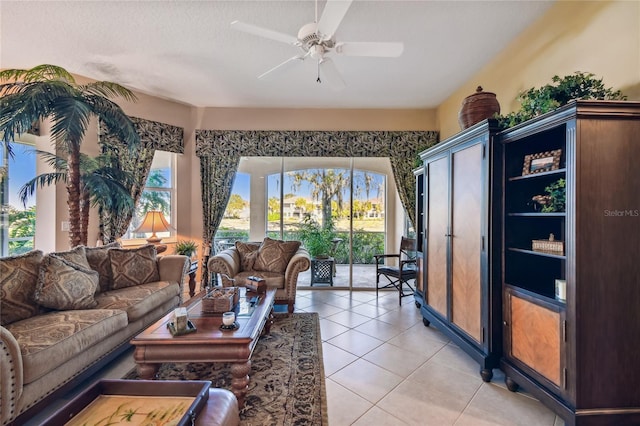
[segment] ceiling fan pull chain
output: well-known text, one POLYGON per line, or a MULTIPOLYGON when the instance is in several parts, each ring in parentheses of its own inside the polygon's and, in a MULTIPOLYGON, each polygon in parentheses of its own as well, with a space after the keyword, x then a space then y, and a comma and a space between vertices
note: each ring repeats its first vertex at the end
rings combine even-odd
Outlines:
POLYGON ((320 74, 320 60, 318 60, 317 63, 317 76, 318 74, 317 79, 317 83, 321 83, 320 74))

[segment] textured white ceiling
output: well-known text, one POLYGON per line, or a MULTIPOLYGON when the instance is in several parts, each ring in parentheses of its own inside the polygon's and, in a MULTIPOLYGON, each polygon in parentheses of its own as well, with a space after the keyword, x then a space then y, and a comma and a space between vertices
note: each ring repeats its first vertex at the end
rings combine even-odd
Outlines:
MULTIPOLYGON (((317 65, 310 59, 266 81, 258 80, 257 76, 300 52, 291 46, 232 30, 229 22, 239 20, 293 35, 305 24, 314 20, 314 2, 305 0, 263 1, 16 1, 0 0, 0 68, 25 68, 44 63, 59 65, 74 73, 97 79, 114 81, 142 92, 197 106, 248 107, 365 108, 429 108, 437 106, 508 44, 518 34, 546 11, 552 1, 406 1, 396 0, 354 1, 334 37, 340 41, 402 41, 406 47, 400 58, 337 57, 333 59, 348 86, 342 91, 333 91, 325 84, 316 83, 317 65)), ((324 5, 322 0, 319 4, 320 14, 324 5)))

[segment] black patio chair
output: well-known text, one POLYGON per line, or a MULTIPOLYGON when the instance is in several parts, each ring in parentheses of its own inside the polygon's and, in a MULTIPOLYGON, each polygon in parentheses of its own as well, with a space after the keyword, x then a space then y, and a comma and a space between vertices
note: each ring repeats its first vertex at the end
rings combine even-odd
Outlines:
POLYGON ((402 236, 399 253, 395 254, 386 254, 374 255, 376 262, 376 296, 377 298, 379 289, 395 288, 399 293, 399 304, 402 305, 402 298, 413 295, 415 291, 415 281, 417 274, 417 249, 416 240, 404 237, 402 236), (389 266, 384 264, 385 259, 393 258, 398 259, 398 266, 389 266), (384 276, 388 282, 380 285, 380 276, 384 276), (408 282, 414 280, 414 285, 408 282))

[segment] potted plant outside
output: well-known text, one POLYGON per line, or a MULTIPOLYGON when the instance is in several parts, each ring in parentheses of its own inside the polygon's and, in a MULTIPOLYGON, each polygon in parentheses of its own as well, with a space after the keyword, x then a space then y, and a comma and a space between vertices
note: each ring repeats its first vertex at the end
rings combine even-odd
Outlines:
POLYGON ((308 251, 311 257, 317 259, 325 259, 329 257, 333 249, 334 244, 334 240, 336 236, 332 221, 328 220, 322 225, 316 221, 307 214, 300 226, 298 232, 298 236, 304 246, 308 251))

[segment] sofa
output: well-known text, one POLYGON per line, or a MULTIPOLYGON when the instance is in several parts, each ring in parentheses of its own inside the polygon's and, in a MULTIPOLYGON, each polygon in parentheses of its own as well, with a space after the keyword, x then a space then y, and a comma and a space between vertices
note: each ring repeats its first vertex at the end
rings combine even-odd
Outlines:
POLYGON ((0 419, 2 425, 22 423, 53 399, 88 377, 129 347, 129 339, 182 303, 183 279, 190 263, 187 256, 175 255, 158 257, 154 245, 127 250, 114 244, 95 248, 80 246, 68 251, 45 254, 38 249, 19 256, 0 258, 0 419))
POLYGON ((289 241, 275 240, 267 237, 261 242, 245 242, 237 241, 235 245, 211 257, 207 263, 207 269, 210 274, 220 274, 223 287, 234 286, 244 286, 248 277, 253 276, 261 278, 265 280, 267 287, 276 288, 275 304, 287 304, 289 313, 294 312, 298 274, 310 268, 310 257, 308 251, 302 247, 300 241, 289 241))

